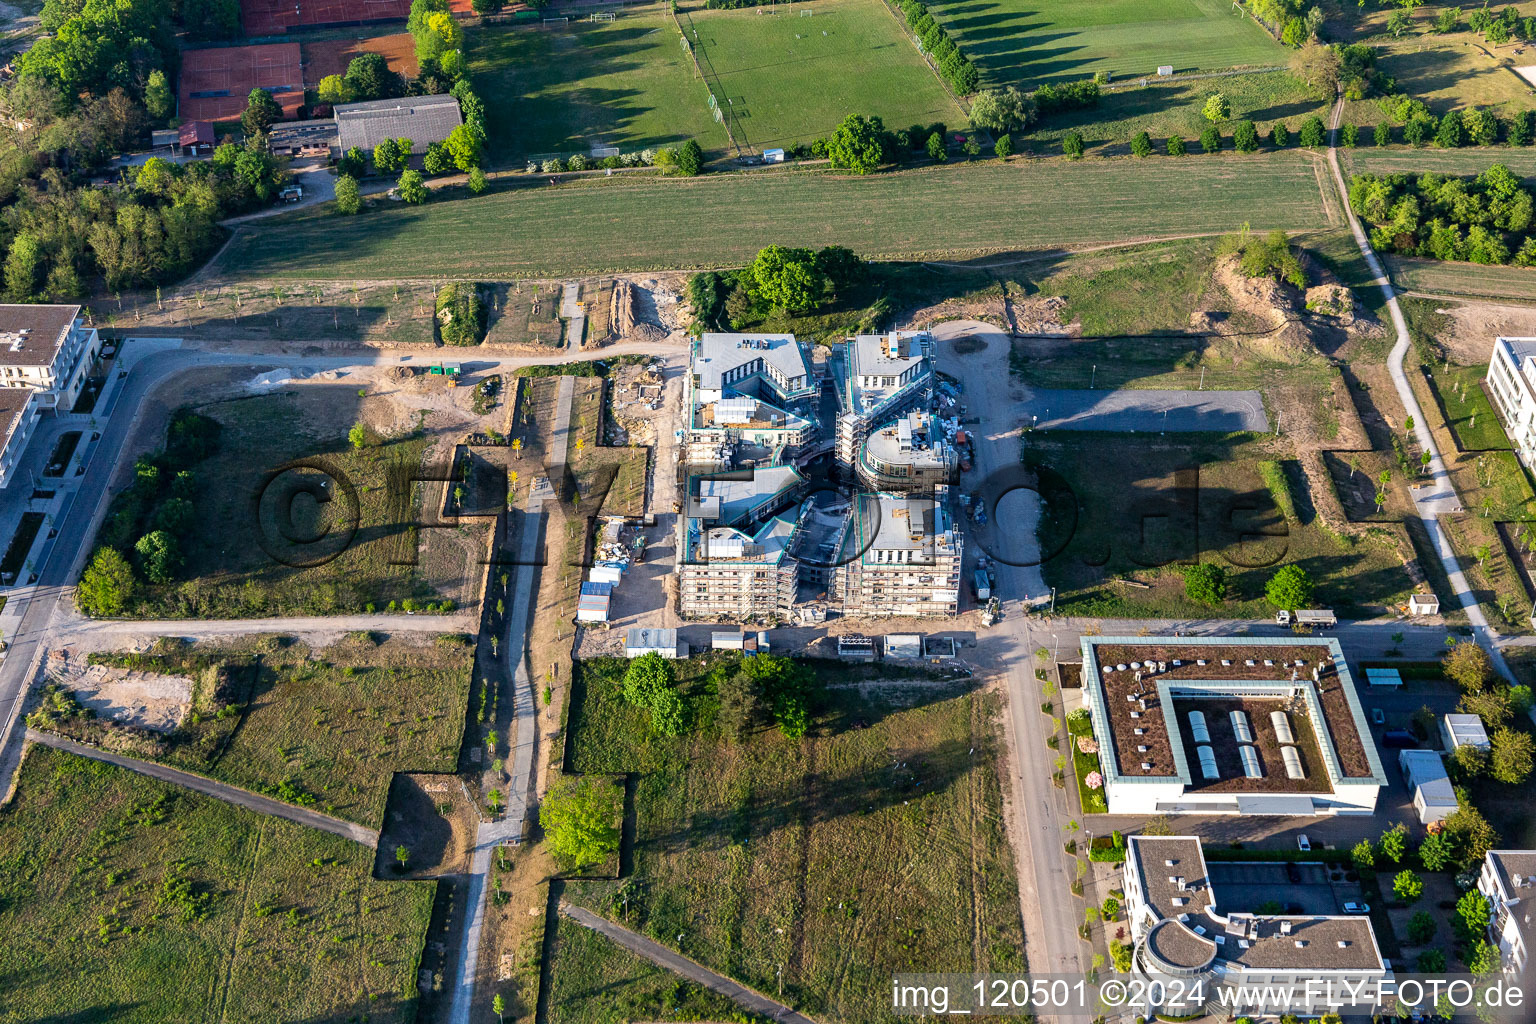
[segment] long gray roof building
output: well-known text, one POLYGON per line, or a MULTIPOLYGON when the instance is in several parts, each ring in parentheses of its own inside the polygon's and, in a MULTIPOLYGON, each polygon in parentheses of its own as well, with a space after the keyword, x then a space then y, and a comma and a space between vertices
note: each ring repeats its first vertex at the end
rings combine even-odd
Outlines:
POLYGON ((452 131, 463 123, 458 101, 451 95, 442 94, 370 101, 336 105, 333 110, 341 148, 345 150, 355 146, 369 152, 384 139, 410 138, 413 144, 412 154, 422 154, 431 143, 444 141, 452 131))

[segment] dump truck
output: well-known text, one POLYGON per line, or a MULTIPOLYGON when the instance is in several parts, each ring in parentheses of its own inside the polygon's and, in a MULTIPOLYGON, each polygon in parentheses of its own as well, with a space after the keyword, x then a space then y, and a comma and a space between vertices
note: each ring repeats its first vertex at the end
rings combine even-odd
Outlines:
POLYGON ((1293 612, 1282 609, 1276 613, 1275 620, 1277 625, 1284 626, 1294 625, 1311 626, 1333 626, 1337 624, 1337 617, 1331 609, 1304 609, 1293 612))

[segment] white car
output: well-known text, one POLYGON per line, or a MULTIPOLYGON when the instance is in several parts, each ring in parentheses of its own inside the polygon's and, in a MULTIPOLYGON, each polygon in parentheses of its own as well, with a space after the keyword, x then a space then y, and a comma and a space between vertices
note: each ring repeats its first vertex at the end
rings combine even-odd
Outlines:
POLYGON ((1366 915, 1370 913, 1370 907, 1368 904, 1351 901, 1343 904, 1343 913, 1353 915, 1366 915))
POLYGON ((1311 851, 1311 846, 1309 838, 1306 834, 1299 834, 1297 838, 1297 844, 1300 851, 1311 851))

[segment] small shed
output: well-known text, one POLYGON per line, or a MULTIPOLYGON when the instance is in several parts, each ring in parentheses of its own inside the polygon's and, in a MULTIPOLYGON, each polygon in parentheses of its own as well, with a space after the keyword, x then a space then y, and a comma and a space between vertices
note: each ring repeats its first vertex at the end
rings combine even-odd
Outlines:
POLYGON ((873 637, 850 634, 837 637, 837 652, 839 657, 847 660, 864 661, 873 661, 875 657, 875 650, 873 637))
POLYGON ((151 131, 151 148, 156 149, 166 149, 173 148, 179 144, 179 131, 175 129, 157 129, 151 131))
POLYGON ((1435 615, 1439 613, 1439 599, 1435 594, 1414 593, 1409 597, 1408 608, 1410 615, 1435 615))
POLYGON ((745 648, 747 634, 743 631, 716 631, 711 634, 711 649, 716 650, 741 650, 745 648))
POLYGON ((1446 772, 1442 756, 1436 751, 1406 749, 1399 752, 1399 764, 1413 797, 1413 802, 1421 823, 1427 824, 1443 820, 1455 812, 1458 806, 1456 795, 1446 772))
POLYGON ((586 582, 581 584, 576 618, 578 622, 605 623, 608 619, 613 585, 609 583, 595 582, 586 582))
POLYGON ((1444 716, 1441 722, 1440 731, 1447 752, 1454 752, 1458 747, 1467 746, 1486 751, 1491 749, 1491 744, 1483 723, 1480 717, 1474 714, 1452 713, 1444 716))
POLYGON ((768 164, 785 162, 786 153, 782 148, 766 149, 763 154, 763 161, 768 164))
POLYGON ((602 582, 612 584, 620 583, 623 574, 621 568, 603 563, 599 563, 592 566, 589 572, 589 580, 596 582, 602 582))
POLYGON ((922 638, 920 634, 886 634, 883 641, 883 651, 885 659, 909 659, 916 660, 922 658, 922 638))
POLYGON ((651 653, 658 653, 663 659, 672 660, 687 656, 686 644, 679 644, 677 628, 641 628, 637 627, 627 630, 625 642, 625 657, 632 659, 651 653))
POLYGON ((178 144, 182 154, 194 156, 211 154, 215 144, 215 134, 211 121, 186 121, 178 129, 178 144))

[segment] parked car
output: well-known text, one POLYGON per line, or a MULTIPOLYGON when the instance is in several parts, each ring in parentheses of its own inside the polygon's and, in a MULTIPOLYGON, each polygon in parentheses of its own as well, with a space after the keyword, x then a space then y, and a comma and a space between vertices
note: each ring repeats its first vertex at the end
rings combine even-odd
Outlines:
POLYGON ((1371 708, 1371 719, 1373 724, 1379 726, 1385 724, 1385 715, 1383 709, 1379 708, 1371 708))
POLYGON ((1309 838, 1306 834, 1299 834, 1297 838, 1297 844, 1300 851, 1311 851, 1311 846, 1309 838))
POLYGON ((1382 735, 1381 740, 1384 747, 1392 749, 1414 749, 1419 747, 1419 742, 1412 732, 1404 729, 1386 730, 1382 735))
POLYGON ((1366 915, 1370 913, 1370 905, 1354 901, 1350 901, 1343 904, 1343 913, 1353 915, 1366 915))

